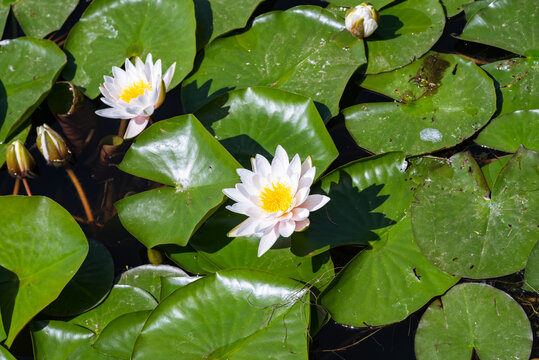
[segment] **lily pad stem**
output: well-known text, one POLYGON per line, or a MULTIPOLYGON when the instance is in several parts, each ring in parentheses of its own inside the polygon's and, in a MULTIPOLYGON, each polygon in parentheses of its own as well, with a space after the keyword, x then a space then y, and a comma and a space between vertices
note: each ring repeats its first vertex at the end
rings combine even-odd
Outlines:
POLYGON ((118 135, 119 137, 123 138, 124 135, 126 131, 129 120, 127 119, 121 119, 120 128, 119 126, 118 135))
POLYGON ((21 179, 17 178, 16 177, 15 182, 13 190, 13 195, 18 195, 20 186, 20 180, 21 179))
POLYGON ((96 232, 95 221, 85 193, 77 177, 70 166, 66 166, 65 169, 77 191, 82 204, 86 214, 87 218, 92 230, 94 237, 96 236, 96 232))
POLYGON ((26 178, 22 178, 22 181, 25 188, 26 192, 28 196, 32 196, 32 193, 31 192, 26 178))

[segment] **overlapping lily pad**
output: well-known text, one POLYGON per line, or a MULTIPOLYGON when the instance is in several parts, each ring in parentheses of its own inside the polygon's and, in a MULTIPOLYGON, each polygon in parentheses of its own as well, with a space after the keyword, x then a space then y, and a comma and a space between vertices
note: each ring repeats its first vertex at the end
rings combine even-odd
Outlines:
POLYGON ((188 112, 193 112, 210 100, 229 90, 259 85, 279 88, 311 97, 316 103, 323 119, 327 120, 338 113, 338 104, 348 80, 355 70, 366 61, 363 42, 351 36, 344 28, 344 20, 322 8, 313 6, 300 6, 284 12, 272 12, 256 18, 249 30, 244 33, 215 41, 205 49, 204 57, 197 71, 184 82, 182 90, 183 104, 188 112))
POLYGON ((245 168, 251 168, 250 159, 257 154, 270 158, 278 145, 284 146, 290 157, 298 153, 303 161, 310 155, 317 170, 317 176, 321 174, 339 154, 312 100, 303 96, 273 88, 261 87, 250 88, 231 91, 218 97, 200 109, 195 114, 200 121, 245 168))
POLYGON ((365 77, 360 86, 393 98, 398 102, 388 102, 359 104, 343 110, 347 128, 358 145, 375 153, 391 151, 404 151, 409 155, 416 155, 455 145, 466 139, 487 123, 496 108, 496 97, 492 80, 478 67, 473 62, 455 55, 431 53, 401 69, 387 73, 365 77))
POLYGON ((103 80, 103 75, 111 75, 112 66, 121 66, 126 58, 138 56, 145 58, 146 54, 152 53, 154 61, 161 58, 163 65, 163 69, 167 69, 172 63, 176 62, 175 72, 169 89, 174 87, 191 71, 196 50, 195 39, 195 30, 196 26, 193 1, 189 0, 95 0, 88 7, 79 21, 72 29, 64 46, 69 56, 69 62, 63 75, 68 80, 81 87, 88 97, 95 98, 99 93, 99 85, 103 80))
POLYGON ((182 270, 176 267, 165 265, 143 265, 138 267, 130 269, 122 274, 118 284, 123 285, 128 285, 140 288, 153 295, 156 300, 160 302, 161 286, 161 277, 188 277, 188 275, 182 270))
POLYGON ((480 0, 476 4, 472 3, 470 8, 473 13, 468 15, 468 7, 465 6, 467 20, 467 24, 459 38, 465 40, 486 44, 507 50, 517 54, 524 55, 539 50, 539 26, 537 26, 537 21, 533 15, 539 13, 539 3, 535 1, 523 0, 480 0))
POLYGON ((259 258, 257 254, 260 238, 254 236, 229 238, 225 235, 246 217, 222 208, 210 217, 188 244, 195 250, 190 256, 186 254, 184 249, 176 247, 167 247, 167 255, 180 266, 188 271, 195 273, 209 274, 221 270, 235 268, 244 268, 260 270, 282 275, 314 285, 318 288, 323 288, 331 281, 334 275, 333 263, 328 252, 311 258, 304 258, 296 256, 290 252, 290 243, 285 239, 281 238, 281 247, 272 248, 259 258))
POLYGON ((201 277, 197 276, 193 276, 187 277, 181 276, 183 277, 161 277, 161 289, 160 298, 163 299, 174 292, 175 290, 188 284, 201 278, 201 277))
MULTIPOLYGON (((347 7, 353 7, 360 4, 361 3, 356 0, 330 0, 330 4, 338 6, 347 7)), ((396 1, 397 0, 373 0, 368 2, 373 6, 378 10, 379 10, 386 5, 396 1)))
POLYGON ((363 251, 350 262, 322 296, 321 303, 330 313, 333 319, 340 323, 357 327, 385 325, 391 323, 400 321, 423 306, 432 298, 443 293, 457 282, 460 278, 448 275, 437 268, 422 254, 414 240, 409 217, 406 217, 383 234, 380 240, 371 242, 371 247, 363 251))
POLYGON ((78 225, 67 211, 50 199, 38 196, 27 197, 11 196, 2 196, 0 200, 0 267, 0 310, 3 324, 8 336, 5 342, 7 346, 11 345, 16 336, 28 321, 57 297, 83 262, 88 250, 86 238, 78 225))
POLYGON ((464 5, 474 2, 476 0, 443 0, 441 1, 446 11, 447 17, 452 17, 458 14, 464 10, 464 5))
POLYGON ((78 0, 49 0, 45 1, 41 0, 6 0, 12 3, 12 10, 18 22, 26 35, 38 38, 41 38, 54 31, 60 29, 65 21, 78 4, 78 0))
POLYGON ((193 115, 185 115, 156 123, 139 135, 119 166, 122 170, 137 176, 149 179, 169 186, 162 187, 125 198, 115 204, 121 221, 127 230, 148 247, 152 247, 159 244, 177 244, 184 247, 201 221, 215 208, 224 201, 223 188, 233 187, 239 179, 235 171, 240 165, 234 159, 200 123, 193 115))
POLYGON ((534 110, 523 110, 507 113, 494 119, 479 135, 475 141, 479 144, 507 152, 512 153, 516 151, 521 145, 528 149, 532 150, 539 151, 539 109, 534 110))
POLYGON ((115 285, 104 302, 95 308, 72 319, 69 322, 86 328, 98 334, 112 321, 122 315, 129 313, 148 310, 153 310, 157 304, 154 298, 147 292, 139 288, 126 285, 115 285))
POLYGON ((202 47, 217 37, 226 33, 232 30, 244 27, 247 23, 247 21, 255 9, 263 0, 238 0, 234 2, 234 6, 230 6, 230 2, 226 0, 194 0, 195 12, 197 23, 197 49, 202 47))
POLYGON ((509 359, 526 359, 530 358, 533 338, 530 324, 524 311, 509 295, 486 284, 468 283, 455 286, 439 299, 433 302, 422 317, 418 326, 415 339, 415 352, 418 360, 469 360, 474 352, 482 360, 509 359))
POLYGON ((447 164, 432 171, 415 193, 416 200, 412 205, 412 222, 415 239, 424 254, 437 266, 450 273, 470 278, 487 278, 507 275, 524 268, 529 255, 539 237, 538 216, 535 210, 539 203, 537 184, 539 180, 539 155, 535 152, 520 148, 497 176, 492 189, 488 188, 481 172, 472 156, 468 153, 459 153, 450 158, 447 164))
POLYGON ((532 251, 528 259, 525 272, 525 282, 524 289, 530 291, 539 292, 539 241, 532 251))
POLYGON ((50 321, 32 321, 30 328, 31 333, 35 359, 60 360, 64 360, 79 347, 84 344, 90 343, 94 334, 93 332, 83 327, 65 322, 52 320, 50 321))
POLYGON ((362 159, 347 165, 336 170, 323 178, 321 188, 332 200, 323 208, 310 214, 310 225, 308 229, 302 232, 296 233, 292 236, 292 251, 299 255, 316 254, 336 246, 348 244, 359 244, 366 245, 371 241, 379 239, 380 234, 387 231, 388 227, 404 217, 410 204, 413 199, 411 190, 412 184, 407 183, 405 171, 407 166, 404 153, 389 153, 383 155, 362 159))
POLYGON ((309 294, 302 284, 287 278, 252 270, 229 270, 205 277, 179 289, 164 299, 152 313, 143 328, 136 342, 132 360, 151 358, 155 360, 181 358, 185 360, 207 358, 221 359, 234 357, 249 359, 259 358, 262 350, 265 358, 284 359, 308 359, 308 343, 309 307, 307 303, 309 294))
MULTIPOLYGON (((17 39, 0 41, 0 143, 8 142, 22 130, 26 127, 25 121, 46 96, 57 78, 66 62, 65 54, 51 41, 23 37, 17 39)), ((1 151, 0 164, 5 161, 5 152, 1 151)))
POLYGON ((497 177, 500 173, 502 169, 510 159, 512 155, 508 155, 499 158, 481 167, 481 170, 485 179, 487 185, 491 190, 497 177))

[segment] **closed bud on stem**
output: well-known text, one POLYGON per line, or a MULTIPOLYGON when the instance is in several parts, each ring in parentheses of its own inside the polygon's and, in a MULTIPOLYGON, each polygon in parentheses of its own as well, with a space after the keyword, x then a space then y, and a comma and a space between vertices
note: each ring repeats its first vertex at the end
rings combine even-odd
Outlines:
POLYGON ((345 27, 352 35, 358 38, 365 38, 371 35, 377 29, 379 22, 379 17, 377 12, 373 6, 365 2, 348 10, 345 17, 345 27))
POLYGON ((6 152, 6 162, 9 174, 13 177, 24 178, 35 178, 36 174, 32 171, 35 166, 35 161, 33 157, 30 153, 25 147, 21 141, 16 140, 7 147, 6 152))
POLYGON ((49 165, 52 165, 56 167, 64 166, 71 158, 71 152, 63 137, 49 127, 49 126, 45 124, 37 128, 37 138, 36 142, 39 150, 49 165))

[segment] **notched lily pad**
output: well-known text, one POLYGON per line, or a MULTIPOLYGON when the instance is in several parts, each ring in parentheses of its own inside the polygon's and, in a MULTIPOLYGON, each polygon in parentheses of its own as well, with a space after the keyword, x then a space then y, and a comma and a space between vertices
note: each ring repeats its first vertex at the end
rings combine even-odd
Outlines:
POLYGON ((32 339, 35 359, 60 360, 64 360, 79 347, 84 344, 89 344, 92 340, 94 333, 90 330, 80 326, 61 321, 51 320, 49 321, 35 320, 30 323, 30 332, 32 339))
POLYGON ((407 155, 417 155, 456 145, 471 136, 479 129, 486 124, 496 109, 496 96, 492 80, 473 62, 455 55, 430 53, 424 57, 401 69, 386 73, 366 77, 360 84, 364 88, 384 94, 398 101, 392 102, 370 103, 356 105, 343 110, 347 128, 358 145, 375 153, 394 151, 405 151, 407 155))
POLYGON ((64 22, 76 7, 79 2, 76 0, 6 0, 12 3, 12 7, 13 13, 25 34, 32 37, 41 38, 50 33, 61 28, 64 22))
POLYGON ((233 187, 239 179, 235 171, 240 166, 234 159, 204 127, 193 115, 185 115, 156 123, 139 135, 135 143, 131 147, 118 168, 133 175, 170 185, 141 193, 122 199, 115 204, 121 221, 125 228, 147 247, 151 247, 161 244, 175 244, 184 246, 202 221, 224 201, 223 188, 233 187))
POLYGON ((415 352, 418 360, 470 360, 474 353, 482 360, 511 359, 526 359, 530 357, 533 339, 531 327, 525 312, 510 296, 502 291, 485 284, 473 283, 463 283, 455 286, 439 299, 434 301, 425 312, 419 323, 415 338, 415 352))
POLYGON ((188 275, 182 270, 176 267, 165 265, 143 265, 128 270, 122 274, 118 284, 123 285, 128 285, 140 288, 153 295, 156 300, 160 302, 161 286, 161 277, 188 277, 188 275))
POLYGON ((539 236, 539 219, 536 211, 539 201, 538 183, 539 179, 539 156, 536 152, 520 148, 505 166, 497 177, 491 190, 486 184, 484 177, 472 156, 468 153, 459 153, 450 158, 447 163, 432 171, 415 193, 416 200, 412 205, 412 222, 415 239, 424 254, 437 266, 447 272, 469 278, 487 278, 507 275, 524 268, 529 255, 539 236))

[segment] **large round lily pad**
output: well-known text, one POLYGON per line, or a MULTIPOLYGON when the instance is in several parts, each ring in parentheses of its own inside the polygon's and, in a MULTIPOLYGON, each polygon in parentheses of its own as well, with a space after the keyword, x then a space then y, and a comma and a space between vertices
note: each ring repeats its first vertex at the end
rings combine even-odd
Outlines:
POLYGON ((84 344, 89 344, 92 340, 94 333, 90 330, 80 326, 61 321, 52 320, 50 321, 37 321, 33 320, 30 326, 30 332, 32 339, 35 359, 60 360, 64 360, 79 347, 84 344))
POLYGON ((160 301, 161 287, 161 277, 188 277, 188 275, 182 270, 176 267, 165 265, 143 265, 128 270, 122 274, 118 284, 123 285, 128 285, 140 288, 151 294, 158 302, 160 301))
POLYGON ((152 53, 154 61, 161 58, 164 72, 172 63, 176 62, 175 72, 169 89, 174 87, 191 71, 196 50, 195 41, 195 30, 196 26, 193 0, 94 0, 88 7, 79 21, 71 30, 65 44, 65 49, 69 55, 69 62, 63 75, 68 80, 80 87, 88 97, 95 98, 100 92, 98 87, 103 81, 103 75, 111 75, 112 67, 122 65, 125 59, 137 56, 145 58, 147 53, 152 53))
POLYGON ((431 53, 401 69, 387 73, 365 77, 360 86, 393 98, 398 101, 361 104, 343 110, 347 128, 358 145, 375 153, 391 151, 404 151, 409 155, 418 155, 458 144, 469 137, 486 124, 496 109, 496 97, 492 80, 477 66, 471 61, 455 55, 431 53))
POLYGON ((215 97, 229 90, 259 85, 279 88, 311 97, 316 103, 325 121, 338 113, 338 104, 348 80, 357 68, 366 62, 364 51, 363 42, 351 36, 344 28, 344 20, 322 8, 313 6, 300 6, 284 12, 278 11, 265 14, 256 18, 249 30, 241 34, 216 40, 205 49, 204 57, 197 71, 183 83, 182 90, 183 104, 187 112, 193 112, 215 97))
POLYGON ((78 4, 78 0, 6 0, 12 2, 12 10, 18 22, 26 35, 38 38, 41 38, 50 33, 61 28, 65 21, 78 4))
POLYGON ((422 317, 419 323, 415 339, 415 352, 418 360, 470 360, 474 351, 481 360, 516 359, 529 359, 533 339, 531 327, 525 312, 509 295, 486 284, 468 283, 455 286, 439 299, 433 302, 422 317))
POLYGON ((475 142, 481 145, 511 153, 515 152, 521 145, 528 149, 532 150, 539 151, 539 109, 534 110, 523 110, 507 113, 494 119, 486 128, 481 131, 475 142))
MULTIPOLYGON (((526 55, 531 52, 539 50, 539 27, 536 18, 533 16, 539 12, 539 3, 536 1, 522 0, 482 0, 477 2, 484 4, 484 6, 472 4, 473 15, 466 13, 467 23, 462 33, 459 37, 461 39, 489 45, 497 47, 522 55, 526 55)), ((469 8, 465 6, 465 12, 469 8)))
POLYGON ((309 317, 308 292, 304 285, 287 278, 252 270, 229 270, 205 277, 179 289, 164 299, 152 313, 143 328, 136 342, 132 360, 151 358, 155 360, 179 358, 186 360, 235 358, 254 359, 259 358, 262 350, 265 358, 284 359, 308 359, 308 344, 307 333, 309 317))
MULTIPOLYGON (((294 233, 292 237, 292 251, 299 255, 316 254, 336 246, 348 244, 361 244, 366 245, 371 241, 377 240, 388 227, 404 217, 413 199, 411 189, 411 184, 407 183, 405 171, 407 166, 404 153, 389 153, 383 155, 366 158, 351 163, 336 170, 323 178, 321 188, 331 199, 325 207, 310 214, 310 226, 305 231, 294 233)), ((313 193, 319 192, 314 188, 313 193)))
POLYGON ((469 278, 487 278, 507 275, 524 268, 529 255, 539 236, 539 220, 537 210, 539 199, 537 185, 539 178, 539 155, 535 152, 520 148, 502 170, 496 179, 492 189, 488 188, 481 172, 472 156, 468 153, 459 153, 450 158, 447 163, 432 171, 415 193, 416 200, 412 205, 412 222, 415 239, 424 254, 437 266, 450 273, 469 278))
MULTIPOLYGON (((44 99, 59 75, 66 62, 66 55, 51 41, 23 37, 17 39, 0 41, 0 144, 12 139, 15 135, 26 127, 24 122, 31 115, 33 111, 44 99)), ((6 152, 2 151, 0 155, 0 166, 4 161, 6 152)))
POLYGON ((136 141, 128 151, 120 165, 120 169, 134 175, 169 185, 125 198, 115 204, 121 221, 125 228, 147 247, 152 247, 159 244, 177 244, 184 247, 201 221, 215 208, 224 201, 223 188, 233 187, 239 178, 235 171, 240 166, 234 159, 200 123, 193 115, 185 115, 156 123, 139 135, 136 141))
POLYGON ((371 242, 371 247, 363 251, 357 256, 342 270, 338 277, 328 288, 321 297, 321 303, 330 313, 333 319, 340 323, 357 327, 384 325, 400 321, 423 306, 432 298, 443 293, 460 279, 443 272, 436 267, 422 254, 414 240, 409 217, 406 217, 383 234, 380 240, 371 242))
POLYGON ((6 345, 10 346, 21 329, 38 313, 57 297, 82 264, 88 251, 88 244, 82 231, 69 213, 54 201, 44 197, 2 196, 0 200, 0 267, 0 309, 3 325, 7 333, 6 345))
POLYGON ((198 110, 195 114, 200 121, 245 168, 251 168, 250 161, 257 153, 269 158, 275 151, 278 144, 284 147, 290 156, 298 153, 303 161, 310 155, 317 170, 317 176, 321 174, 339 154, 312 100, 306 97, 273 88, 261 87, 250 88, 231 91, 218 97, 198 110))

